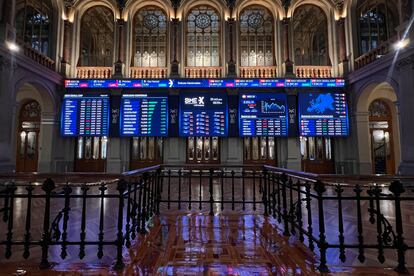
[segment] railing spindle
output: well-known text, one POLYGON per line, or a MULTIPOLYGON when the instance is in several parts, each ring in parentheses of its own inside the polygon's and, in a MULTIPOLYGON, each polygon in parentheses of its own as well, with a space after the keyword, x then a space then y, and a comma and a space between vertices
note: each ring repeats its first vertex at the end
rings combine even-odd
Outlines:
POLYGON ((202 170, 200 170, 199 173, 199 210, 203 209, 202 208, 202 170))
POLYGON ((105 217, 104 213, 105 207, 104 209, 105 199, 105 192, 107 189, 106 185, 102 182, 99 188, 100 194, 100 207, 99 224, 99 228, 98 241, 99 239, 98 247, 98 251, 97 255, 98 259, 102 259, 103 255, 103 251, 104 231, 104 217, 105 217))
POLYGON ((325 272, 329 272, 329 270, 327 266, 326 251, 327 251, 328 245, 326 241, 325 230, 325 226, 323 200, 323 194, 326 190, 325 186, 321 181, 317 181, 314 186, 314 189, 317 193, 318 209, 319 217, 318 215, 319 229, 319 240, 318 244, 320 252, 320 263, 318 267, 319 271, 325 273, 325 272))
POLYGON ((85 255, 85 246, 86 230, 85 232, 86 226, 86 204, 87 192, 89 189, 86 185, 85 183, 81 188, 82 194, 82 207, 81 224, 80 243, 80 248, 79 255, 78 255, 80 259, 83 259, 85 255))
POLYGON ((340 260, 343 262, 347 261, 346 260, 345 249, 344 245, 345 241, 344 232, 343 213, 342 206, 342 194, 344 190, 339 183, 336 187, 335 191, 337 192, 338 202, 338 216, 339 234, 338 238, 339 240, 340 260))
POLYGON ((178 183, 179 181, 178 186, 178 210, 181 210, 181 185, 182 177, 182 173, 181 169, 179 169, 178 174, 178 183))
POLYGON ((220 171, 221 183, 221 211, 225 210, 224 209, 224 171, 222 170, 220 171))
POLYGON ((27 260, 30 255, 30 250, 29 252, 31 236, 30 230, 31 228, 31 222, 32 202, 32 195, 34 188, 34 186, 30 182, 28 187, 26 187, 28 199, 27 202, 26 222, 25 226, 24 245, 24 249, 23 258, 27 260))
POLYGON ((170 209, 171 197, 171 170, 168 170, 168 187, 167 202, 167 206, 168 210, 170 209))
POLYGON ((312 223, 313 223, 312 216, 311 195, 311 186, 308 181, 305 183, 306 195, 306 199, 307 218, 308 228, 307 226, 308 234, 308 239, 309 247, 311 251, 314 251, 313 232, 313 228, 312 223))
POLYGON ((354 192, 356 193, 357 213, 357 218, 358 238, 358 251, 359 249, 358 260, 362 263, 364 263, 365 259, 364 252, 364 247, 363 226, 362 220, 361 201, 361 194, 362 190, 360 185, 358 183, 355 187, 354 192))
POLYGON ((234 180, 235 176, 235 172, 233 169, 231 172, 232 181, 231 179, 232 183, 232 211, 236 210, 235 209, 235 191, 234 187, 235 183, 234 184, 235 178, 234 180))
POLYGON ((287 208, 287 190, 286 192, 287 184, 287 180, 288 182, 287 176, 284 172, 281 176, 282 188, 282 197, 283 213, 282 217, 283 217, 284 230, 283 235, 288 236, 290 235, 289 228, 289 216, 287 208))
POLYGON ((70 194, 72 193, 72 189, 68 182, 63 189, 65 200, 63 214, 63 222, 62 237, 61 258, 64 259, 67 257, 67 230, 69 217, 70 205, 70 194))
POLYGON ((192 184, 192 170, 190 170, 189 173, 189 184, 188 188, 189 192, 188 193, 189 204, 188 206, 190 211, 192 208, 192 186, 191 188, 192 184))
POLYGON ((214 169, 210 169, 209 172, 209 185, 210 201, 209 199, 210 205, 210 210, 209 215, 214 215, 213 208, 214 201, 213 194, 213 179, 214 169))
POLYGON ((9 213, 8 218, 7 235, 6 233, 7 238, 5 255, 6 259, 10 258, 12 254, 12 246, 13 232, 14 212, 14 201, 15 193, 17 189, 14 183, 12 184, 7 186, 7 192, 9 196, 10 200, 10 206, 8 211, 9 213))
POLYGON ((55 184, 53 180, 49 178, 47 179, 46 179, 42 185, 42 189, 45 193, 45 207, 44 214, 43 231, 41 243, 42 250, 42 254, 40 266, 41 269, 45 269, 50 267, 50 264, 48 260, 48 253, 49 245, 51 241, 51 235, 49 227, 50 227, 50 208, 51 194, 52 192, 55 188, 55 184))
POLYGON ((127 184, 125 180, 121 179, 118 183, 117 185, 117 189, 119 193, 118 219, 117 232, 117 241, 116 239, 117 253, 116 262, 114 265, 114 269, 118 270, 123 269, 125 265, 124 266, 122 251, 124 242, 123 233, 123 221, 124 197, 124 193, 127 188, 127 184))
POLYGON ((125 239, 125 243, 127 247, 128 248, 129 248, 131 244, 130 237, 130 231, 131 223, 130 225, 131 219, 131 194, 132 186, 131 182, 128 182, 127 185, 127 212, 126 216, 125 239))

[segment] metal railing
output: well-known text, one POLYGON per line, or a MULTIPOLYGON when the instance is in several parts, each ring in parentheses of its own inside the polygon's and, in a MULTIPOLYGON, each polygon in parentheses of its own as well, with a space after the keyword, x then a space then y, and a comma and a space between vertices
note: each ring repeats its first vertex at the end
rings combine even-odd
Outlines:
POLYGON ((34 185, 43 175, 33 176, 33 182, 28 182, 28 176, 0 175, 0 179, 15 180, 0 185, 0 212, 5 227, 0 227, 0 236, 6 237, 0 244, 5 246, 5 258, 11 258, 14 246, 24 246, 23 258, 28 258, 33 247, 41 248, 41 268, 49 267, 49 247, 60 246, 60 258, 66 259, 68 246, 79 246, 78 257, 84 259, 86 247, 98 247, 97 258, 102 258, 106 247, 116 249, 114 268, 119 269, 124 266, 123 251, 138 237, 137 233, 146 234, 148 223, 154 215, 165 214, 172 212, 202 212, 210 215, 229 212, 240 212, 274 217, 285 236, 295 236, 320 258, 318 268, 322 273, 328 271, 328 260, 339 257, 339 261, 346 262, 348 250, 354 250, 360 262, 366 262, 368 251, 375 250, 380 264, 390 260, 397 263, 396 271, 406 273, 406 252, 414 249, 414 242, 410 244, 409 220, 402 220, 410 215, 414 198, 414 187, 409 185, 414 179, 410 177, 321 175, 298 172, 269 166, 211 166, 195 165, 190 166, 156 166, 124 173, 120 175, 111 175, 104 179, 104 175, 89 176, 88 183, 78 183, 88 175, 76 175, 52 176, 56 181, 48 178, 39 185, 34 185), (37 206, 36 214, 44 213, 42 223, 33 221, 33 206, 37 206), (89 216, 95 216, 96 230, 88 232, 89 216), (25 221, 20 223, 13 218, 19 205, 20 215, 25 221), (115 225, 110 225, 109 217, 115 221, 115 225), (39 238, 32 233, 42 233, 39 238), (28 206, 24 212, 22 206, 28 206))

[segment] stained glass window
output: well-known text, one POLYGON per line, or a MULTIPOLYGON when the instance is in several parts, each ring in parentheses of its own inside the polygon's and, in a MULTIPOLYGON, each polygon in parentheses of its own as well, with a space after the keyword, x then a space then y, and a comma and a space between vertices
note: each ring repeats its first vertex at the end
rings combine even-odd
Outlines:
POLYGON ((156 7, 147 7, 140 10, 135 16, 135 38, 134 55, 133 66, 142 67, 166 67, 167 41, 167 18, 164 12, 160 9, 156 7))
POLYGON ((260 7, 249 7, 242 12, 240 16, 240 52, 241 66, 274 66, 274 40, 273 21, 273 17, 267 9, 260 7))
POLYGON ((187 45, 187 66, 193 67, 220 66, 220 18, 217 12, 213 9, 207 6, 199 6, 190 10, 187 20, 187 33, 186 37, 187 45))

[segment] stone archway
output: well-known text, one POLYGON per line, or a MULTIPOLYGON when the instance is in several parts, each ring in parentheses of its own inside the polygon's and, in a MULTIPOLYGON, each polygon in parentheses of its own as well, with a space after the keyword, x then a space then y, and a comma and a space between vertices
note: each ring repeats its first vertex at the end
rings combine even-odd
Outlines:
POLYGON ((373 158, 372 132, 370 128, 370 107, 373 102, 377 100, 380 100, 385 103, 389 108, 390 115, 389 118, 390 129, 389 130, 392 135, 392 141, 394 141, 391 150, 393 154, 393 161, 390 169, 388 173, 393 174, 398 171, 401 157, 399 123, 398 108, 396 104, 398 100, 395 89, 388 82, 384 82, 380 83, 374 83, 367 86, 359 96, 357 99, 356 110, 356 123, 358 142, 358 154, 361 174, 368 174, 375 173, 373 158))

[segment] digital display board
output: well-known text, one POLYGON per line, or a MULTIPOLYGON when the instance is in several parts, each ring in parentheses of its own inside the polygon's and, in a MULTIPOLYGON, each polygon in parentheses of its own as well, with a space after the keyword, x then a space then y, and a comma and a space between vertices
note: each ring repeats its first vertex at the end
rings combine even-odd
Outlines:
POLYGON ((69 94, 64 97, 62 106, 61 119, 61 136, 108 136, 109 124, 109 95, 102 95, 95 97, 85 96, 81 94, 69 94))
POLYGON ((285 87, 292 88, 307 88, 311 87, 316 88, 340 88, 345 87, 345 79, 136 79, 118 80, 114 79, 106 80, 83 79, 81 80, 65 80, 65 88, 105 88, 109 89, 114 88, 281 88, 285 87))
POLYGON ((239 106, 239 133, 241 137, 250 136, 288 136, 288 114, 287 97, 285 94, 277 93, 241 93, 239 99, 240 99, 239 106))
POLYGON ((210 93, 183 93, 180 97, 180 120, 179 135, 185 137, 190 137, 194 136, 199 137, 207 137, 211 136, 224 137, 228 135, 227 120, 228 122, 227 93, 210 93))
POLYGON ((299 128, 301 136, 348 136, 349 134, 348 111, 347 102, 345 93, 325 92, 327 93, 316 93, 309 92, 305 93, 299 93, 299 128))
POLYGON ((164 137, 168 136, 168 96, 153 96, 146 94, 130 94, 122 96, 121 101, 120 128, 120 136, 143 136, 164 137))

